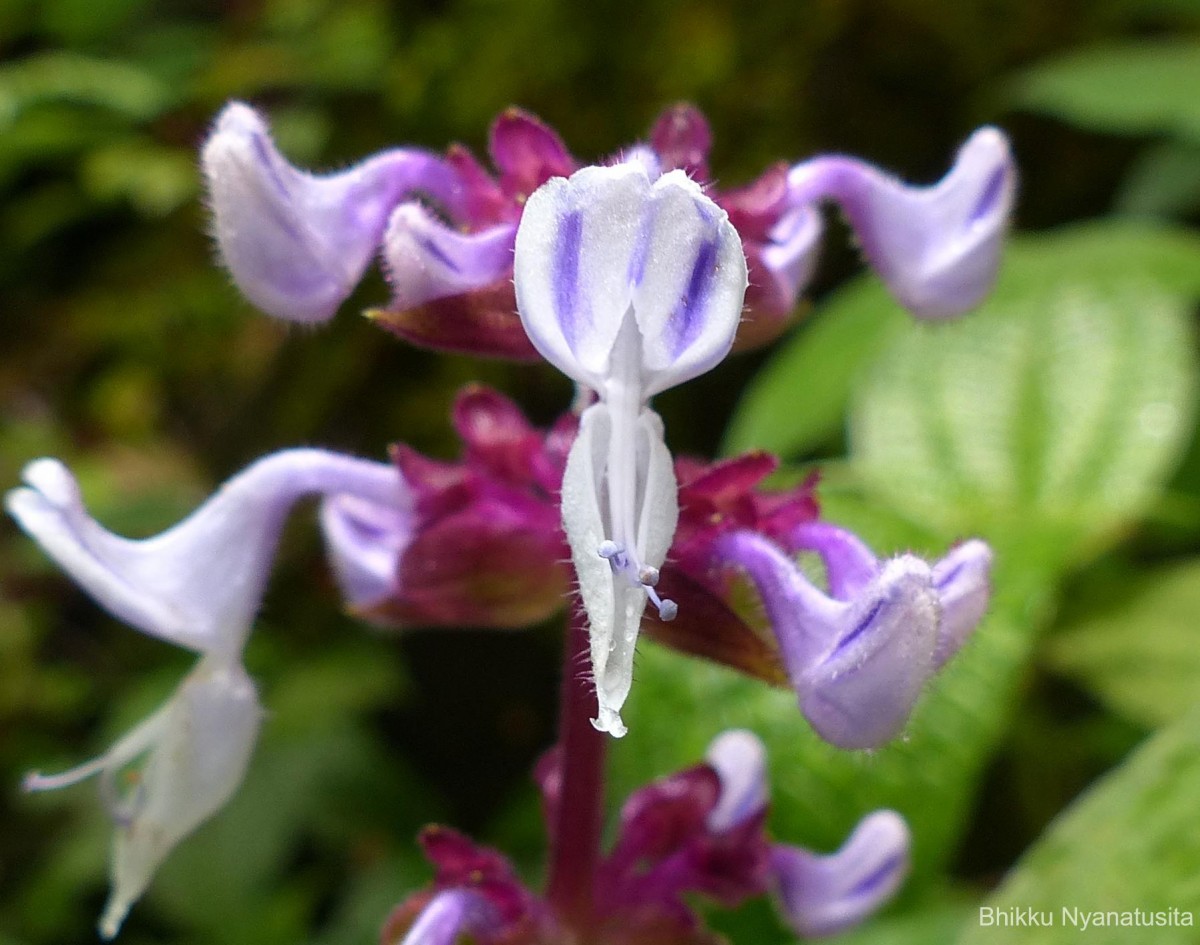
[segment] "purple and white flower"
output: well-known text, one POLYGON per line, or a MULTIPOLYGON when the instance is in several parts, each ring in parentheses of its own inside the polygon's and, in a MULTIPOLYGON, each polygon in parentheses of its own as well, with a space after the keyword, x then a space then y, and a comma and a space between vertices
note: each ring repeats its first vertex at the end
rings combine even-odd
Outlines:
POLYGON ((759 534, 742 530, 719 537, 714 550, 719 561, 743 569, 759 592, 785 667, 806 718, 823 738, 839 747, 857 749, 877 747, 898 735, 907 721, 925 683, 963 643, 982 617, 989 597, 990 548, 980 540, 965 542, 933 566, 908 553, 881 562, 857 537, 835 526, 813 522, 795 526, 788 543, 788 552, 815 551, 824 559, 828 580, 828 594, 814 585, 785 550, 759 534))
MULTIPOLYGON (((220 116, 202 154, 220 257, 245 296, 267 313, 289 321, 318 322, 330 318, 377 254, 394 290, 390 304, 369 313, 374 320, 408 341, 433 348, 523 360, 537 357, 513 313, 513 244, 529 196, 550 179, 569 176, 581 166, 555 132, 532 115, 509 108, 493 124, 489 146, 496 177, 463 148, 452 145, 444 158, 418 148, 389 149, 333 175, 314 175, 291 166, 274 147, 265 120, 246 105, 233 102, 220 116)), ((706 187, 709 198, 727 213, 742 242, 751 279, 736 347, 743 349, 767 343, 786 329, 817 263, 823 226, 820 204, 830 200, 844 211, 868 260, 896 298, 920 318, 946 318, 966 312, 980 301, 994 282, 1016 189, 1015 165, 1005 136, 995 128, 979 128, 962 147, 948 175, 930 187, 912 186, 857 158, 826 154, 793 164, 778 162, 748 185, 725 189, 712 185, 707 159, 713 136, 703 115, 691 105, 676 105, 656 120, 647 143, 624 148, 607 164, 640 162, 655 176, 678 169, 706 187)))
POLYGON ((747 278, 740 240, 725 214, 680 170, 653 179, 642 161, 590 169, 548 182, 529 198, 517 237, 514 268, 517 306, 529 338, 542 355, 598 400, 582 412, 578 436, 568 458, 562 486, 563 521, 590 626, 592 663, 598 699, 597 727, 618 737, 626 731, 619 714, 630 687, 634 648, 647 599, 669 620, 676 604, 659 598, 653 587, 675 531, 678 512, 676 483, 660 420, 648 405, 651 396, 709 370, 729 352, 740 316, 747 278))
POLYGON ((23 784, 28 791, 54 790, 98 775, 101 795, 116 826, 111 864, 112 892, 99 924, 102 936, 111 939, 171 849, 223 806, 243 779, 262 716, 254 684, 242 667, 242 652, 262 597, 279 538, 291 507, 304 495, 346 495, 400 512, 410 500, 395 467, 311 449, 297 449, 266 456, 236 476, 182 523, 154 537, 134 541, 112 534, 88 515, 75 477, 57 460, 40 459, 24 470, 25 486, 8 492, 5 506, 17 521, 70 576, 113 615, 142 631, 199 654, 199 661, 165 705, 135 727, 102 756, 59 775, 30 774, 23 784), (138 770, 133 788, 125 791, 122 781, 132 769, 138 770))

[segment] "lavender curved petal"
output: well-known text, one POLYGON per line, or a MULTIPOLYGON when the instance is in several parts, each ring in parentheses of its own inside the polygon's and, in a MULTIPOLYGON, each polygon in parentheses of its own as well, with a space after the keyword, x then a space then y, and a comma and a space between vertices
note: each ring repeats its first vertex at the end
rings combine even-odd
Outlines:
POLYGON ((841 849, 825 857, 797 847, 778 845, 771 849, 772 880, 782 913, 795 932, 802 937, 817 937, 835 934, 861 922, 885 903, 899 888, 908 872, 911 837, 905 821, 893 811, 878 811, 863 819, 841 849))
POLYGON ((806 718, 824 739, 844 749, 874 748, 896 736, 906 722, 925 682, 933 673, 941 606, 928 564, 908 554, 885 562, 851 600, 834 600, 816 588, 790 558, 768 540, 755 533, 742 531, 719 537, 713 551, 718 562, 743 568, 756 586, 779 646, 781 656, 806 718))
POLYGON ((798 297, 811 280, 817 261, 823 222, 820 214, 812 207, 800 206, 786 211, 768 234, 769 239, 759 247, 759 258, 773 283, 773 296, 783 303, 786 311, 794 307, 798 297))
POLYGON ((399 205, 392 215, 383 238, 383 262, 393 293, 392 308, 403 310, 413 308, 433 300, 466 293, 490 286, 511 277, 516 224, 504 223, 473 233, 463 233, 444 224, 417 202, 399 205))
POLYGON ((416 149, 396 149, 378 154, 342 172, 319 177, 292 167, 275 148, 265 120, 247 105, 234 102, 222 111, 200 155, 214 218, 214 231, 221 259, 241 292, 264 312, 284 320, 310 323, 328 320, 354 288, 376 252, 388 217, 401 199, 422 192, 451 207, 460 196, 455 173, 436 155, 416 149))
POLYGON ((397 578, 400 560, 415 536, 413 514, 410 506, 401 507, 382 505, 348 494, 329 495, 320 505, 320 522, 331 567, 348 607, 366 614, 398 593, 397 578))
POLYGON ((5 505, 24 530, 103 607, 122 620, 151 635, 205 654, 239 655, 260 602, 285 517, 298 499, 309 494, 347 493, 387 506, 402 508, 406 500, 404 485, 393 467, 310 448, 269 454, 231 479, 185 520, 155 537, 133 541, 107 531, 87 514, 76 480, 62 463, 52 459, 36 460, 23 470, 27 487, 9 491, 5 505))
POLYGON ((937 639, 940 607, 928 564, 908 554, 885 563, 871 585, 844 609, 834 647, 793 680, 800 697, 801 710, 820 736, 836 746, 849 749, 875 748, 897 736, 907 722, 923 686, 934 671, 933 654, 937 639))
POLYGON ((706 754, 706 760, 719 775, 721 790, 716 804, 708 814, 707 827, 715 833, 724 833, 764 811, 768 801, 765 746, 754 734, 746 730, 730 730, 719 735, 710 745, 706 754))
POLYGON ((825 565, 830 595, 836 599, 846 601, 851 600, 864 590, 878 573, 880 565, 874 553, 854 534, 834 525, 822 522, 806 522, 796 527, 789 537, 789 548, 794 551, 811 551, 819 554, 825 565))
POLYGON ((810 666, 832 647, 838 635, 840 624, 847 610, 847 605, 831 599, 814 586, 796 566, 792 559, 766 538, 754 532, 740 531, 720 536, 714 546, 714 556, 721 563, 743 569, 755 585, 778 643, 783 662, 793 683, 804 677, 810 666))
POLYGON ((916 316, 928 319, 952 318, 976 306, 989 291, 995 279, 1016 190, 1016 167, 1006 138, 997 128, 985 127, 977 130, 959 151, 952 169, 939 183, 928 187, 912 187, 857 159, 841 156, 820 157, 795 165, 788 176, 793 206, 804 206, 831 198, 841 206, 858 236, 864 254, 896 298, 916 316))
POLYGON ((942 617, 934 656, 935 666, 939 668, 958 651, 983 618, 990 599, 990 571, 993 558, 991 550, 983 541, 971 540, 959 545, 934 565, 932 573, 933 581, 941 603, 942 617))

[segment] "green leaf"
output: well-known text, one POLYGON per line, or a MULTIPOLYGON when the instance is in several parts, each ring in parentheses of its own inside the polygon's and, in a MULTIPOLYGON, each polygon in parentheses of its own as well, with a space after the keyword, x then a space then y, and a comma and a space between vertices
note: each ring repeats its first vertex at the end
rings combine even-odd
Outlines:
POLYGON ((1200 243, 1190 236, 1127 225, 1107 224, 1015 241, 993 297, 975 314, 948 325, 915 324, 898 333, 870 373, 852 410, 851 427, 854 465, 874 495, 947 538, 982 533, 1004 554, 1018 556, 1034 567, 1057 569, 1094 551, 1153 502, 1191 432, 1197 373, 1189 320, 1190 301, 1200 290, 1200 243))
POLYGON ((1116 212, 1132 216, 1169 218, 1182 216, 1200 206, 1200 145, 1172 140, 1146 149, 1136 159, 1123 180, 1114 200, 1114 208, 1116 212))
POLYGON ((91 151, 82 162, 81 174, 84 188, 88 195, 99 201, 127 200, 145 217, 160 217, 178 208, 194 196, 199 184, 193 154, 179 149, 163 147, 150 140, 130 138, 91 151))
POLYGON ((1048 913, 1053 922, 1047 928, 971 924, 959 941, 960 945, 1053 945, 1086 941, 1091 945, 1170 945, 1196 942, 1196 927, 1165 924, 1151 927, 1091 926, 1084 934, 1070 910, 1160 913, 1165 919, 1178 909, 1194 923, 1200 907, 1200 831, 1196 831, 1196 799, 1200 794, 1200 711, 1194 710, 1152 738, 1121 766, 1070 807, 1023 859, 985 906, 999 910, 1027 910, 1048 913))
POLYGON ((51 52, 35 55, 0 68, 0 129, 5 128, 24 110, 45 101, 61 101, 104 107, 136 121, 144 121, 152 118, 169 105, 173 97, 171 90, 150 73, 129 64, 65 52, 51 52))
POLYGON ((698 762, 711 739, 727 728, 748 728, 767 745, 771 773, 772 831, 777 839, 826 851, 839 847, 856 822, 869 811, 886 807, 898 810, 909 822, 914 834, 914 889, 934 881, 956 847, 982 767, 1003 730, 1016 680, 1027 659, 1044 613, 1045 592, 1030 575, 1001 567, 995 581, 1001 596, 969 645, 930 685, 902 737, 875 752, 846 752, 821 741, 803 720, 791 689, 774 689, 725 669, 648 645, 639 650, 637 678, 625 713, 631 733, 613 749, 614 801, 649 780, 698 762))
POLYGON ((1104 46, 1073 52, 1039 64, 1015 77, 1009 89, 1009 97, 1017 106, 1051 115, 1086 128, 1112 133, 1140 135, 1166 133, 1194 139, 1200 138, 1200 100, 1193 92, 1200 84, 1200 44, 1193 40, 1171 40, 1104 46))
POLYGON ((1200 691, 1200 649, 1197 645, 1195 627, 1200 608, 1200 561, 1195 560, 1137 576, 1121 584, 1115 594, 1110 592, 1089 617, 1076 621, 1050 641, 1045 654, 1051 666, 1080 681, 1120 714, 1152 728, 1176 719, 1194 704, 1200 691))
POLYGON ((846 404, 859 371, 876 355, 889 335, 904 323, 905 316, 875 279, 858 280, 839 292, 783 344, 747 388, 730 423, 723 446, 726 456, 757 448, 790 457, 807 454, 835 437, 843 427, 846 404))

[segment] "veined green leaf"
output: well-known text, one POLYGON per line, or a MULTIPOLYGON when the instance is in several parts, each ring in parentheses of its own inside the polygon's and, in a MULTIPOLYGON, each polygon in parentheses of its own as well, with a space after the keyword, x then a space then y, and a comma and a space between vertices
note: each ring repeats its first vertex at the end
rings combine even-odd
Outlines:
POLYGON ((1151 728, 1178 718, 1200 698, 1200 648, 1197 644, 1196 620, 1200 610, 1200 562, 1194 560, 1138 576, 1122 588, 1118 600, 1106 601, 1104 609, 1073 624, 1050 641, 1046 654, 1051 666, 1075 678, 1120 713, 1151 728))
POLYGON ((1046 113, 1083 127, 1113 133, 1138 135, 1168 133, 1194 139, 1200 136, 1200 101, 1193 92, 1200 84, 1200 44, 1193 40, 1173 40, 1104 46, 1069 53, 1026 70, 1012 81, 1009 91, 1011 100, 1020 107, 1046 113))
POLYGON ((906 316, 888 297, 882 286, 873 279, 860 279, 842 290, 791 335, 748 386, 728 427, 722 451, 727 455, 760 448, 788 457, 806 454, 836 436, 841 430, 851 389, 862 367, 877 355, 887 338, 904 324, 906 316))
POLYGON ((1200 289, 1200 247, 1193 238, 1165 232, 1112 224, 1025 239, 1014 244, 995 294, 980 310, 952 324, 914 325, 897 334, 869 374, 851 413, 852 460, 873 493, 948 538, 982 533, 1004 553, 1016 554, 1039 566, 1055 568, 1094 551, 1117 530, 1140 515, 1157 494, 1192 429, 1197 373, 1189 321, 1190 300, 1200 289))
POLYGON ((1150 740, 1060 816, 1040 842, 1030 850, 984 907, 1014 915, 1014 910, 1032 910, 1053 920, 1044 927, 970 923, 959 945, 1058 945, 1086 940, 1091 945, 1183 945, 1197 941, 1196 918, 1200 908, 1200 832, 1196 828, 1196 799, 1200 794, 1200 711, 1193 710, 1150 740), (1098 912, 1104 914, 1103 924, 1092 921, 1084 934, 1081 922, 1098 912), (1185 914, 1191 925, 1179 924, 1185 914))

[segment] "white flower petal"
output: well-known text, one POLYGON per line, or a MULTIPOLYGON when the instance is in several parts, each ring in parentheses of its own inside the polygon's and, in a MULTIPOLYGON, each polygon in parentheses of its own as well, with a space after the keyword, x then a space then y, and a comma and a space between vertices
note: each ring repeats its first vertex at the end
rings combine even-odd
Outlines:
POLYGON ((99 925, 104 938, 114 937, 133 903, 142 895, 159 866, 175 846, 224 805, 243 780, 262 717, 254 685, 239 664, 226 665, 205 660, 189 675, 166 707, 155 742, 148 746, 131 818, 117 827, 112 858, 112 891, 99 925))
POLYGON ((529 336, 539 352, 570 377, 599 391, 613 369, 614 346, 627 313, 632 311, 642 340, 639 352, 643 399, 708 370, 729 352, 739 320, 748 277, 740 240, 726 214, 680 171, 669 172, 652 183, 643 164, 631 163, 585 168, 568 179, 553 179, 533 194, 526 205, 517 237, 514 271, 518 307, 529 336))
MULTIPOLYGON (((610 491, 609 449, 613 426, 607 405, 599 402, 586 410, 581 418, 580 431, 568 457, 562 488, 563 521, 579 581, 580 593, 590 624, 591 654, 599 708, 595 726, 619 738, 626 730, 619 715, 631 685, 634 652, 641 621, 648 598, 648 590, 598 553, 613 533, 610 512, 605 501, 610 491)), ((639 420, 636 430, 637 477, 633 518, 639 525, 633 541, 641 565, 655 569, 661 566, 673 536, 678 515, 677 490, 670 455, 662 441, 661 421, 647 409, 639 420)))

